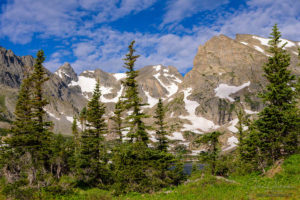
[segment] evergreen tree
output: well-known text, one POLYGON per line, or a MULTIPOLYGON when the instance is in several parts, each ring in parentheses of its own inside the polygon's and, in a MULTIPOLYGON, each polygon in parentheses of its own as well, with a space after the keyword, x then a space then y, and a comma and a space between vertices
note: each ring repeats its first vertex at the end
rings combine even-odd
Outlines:
POLYGON ((77 126, 77 119, 75 115, 73 118, 72 129, 72 133, 74 138, 75 152, 76 154, 80 146, 80 136, 77 126))
POLYGON ((49 103, 44 97, 43 84, 50 78, 46 76, 45 70, 42 64, 45 59, 43 50, 37 51, 37 56, 35 60, 34 68, 32 76, 32 84, 33 82, 31 103, 32 109, 32 119, 34 123, 34 129, 32 133, 31 133, 35 139, 35 144, 33 149, 33 153, 32 157, 34 161, 33 162, 38 171, 34 172, 39 180, 43 181, 45 173, 50 170, 50 166, 49 161, 51 155, 49 142, 50 144, 52 133, 48 130, 50 130, 52 123, 48 121, 45 121, 46 111, 45 113, 44 107, 49 103))
POLYGON ((114 123, 113 131, 120 137, 118 139, 120 143, 121 142, 123 141, 122 131, 124 130, 123 123, 122 114, 124 110, 123 102, 119 99, 117 103, 115 105, 114 116, 110 118, 114 123))
POLYGON ((161 98, 159 98, 159 103, 158 101, 157 107, 155 111, 156 116, 155 114, 154 118, 156 118, 155 124, 158 126, 156 132, 156 139, 158 140, 158 144, 157 149, 161 151, 167 151, 168 145, 168 140, 166 136, 168 135, 167 130, 166 132, 167 127, 165 121, 164 122, 165 116, 165 109, 161 98))
POLYGON ((142 100, 139 96, 138 85, 136 79, 138 75, 138 71, 135 70, 134 66, 136 61, 139 56, 134 54, 135 51, 134 46, 135 41, 132 41, 128 48, 129 52, 126 54, 126 58, 122 59, 125 61, 124 66, 128 71, 126 73, 127 76, 123 84, 125 88, 125 95, 123 96, 125 108, 132 112, 126 119, 128 124, 129 130, 127 137, 131 138, 131 142, 135 141, 142 142, 147 145, 149 138, 147 131, 150 127, 146 126, 142 119, 150 117, 141 111, 141 107, 148 104, 141 104, 142 100))
POLYGON ((79 117, 80 122, 81 126, 81 130, 84 131, 85 130, 86 120, 86 116, 87 110, 85 106, 81 111, 79 117))
POLYGON ((219 148, 219 136, 223 134, 218 131, 213 131, 215 132, 208 133, 204 135, 198 140, 196 142, 198 143, 207 145, 208 149, 207 148, 207 152, 201 152, 200 155, 200 161, 204 162, 204 163, 208 164, 209 167, 211 171, 211 174, 215 175, 216 171, 216 168, 217 160, 219 156, 220 149, 219 148))
POLYGON ((35 139, 32 134, 34 128, 34 124, 32 118, 31 100, 32 78, 28 77, 23 80, 19 93, 15 111, 15 120, 12 127, 10 131, 10 136, 4 140, 4 144, 8 144, 2 148, 2 156, 1 161, 4 167, 3 171, 5 171, 7 175, 6 180, 9 183, 18 185, 19 183, 26 184, 32 184, 33 180, 27 180, 30 174, 30 168, 32 168, 32 158, 34 146, 36 145, 35 139))
POLYGON ((250 122, 249 115, 246 115, 245 111, 242 108, 242 104, 240 108, 238 109, 240 110, 236 110, 236 114, 237 116, 238 122, 236 126, 237 130, 238 138, 239 144, 238 142, 238 147, 240 155, 243 154, 244 149, 243 151, 244 139, 245 139, 248 132, 249 126, 250 126, 250 122), (246 128, 247 126, 247 130, 246 128))
POLYGON ((45 116, 44 107, 48 104, 44 97, 43 90, 43 84, 48 80, 45 76, 45 73, 42 64, 45 59, 44 56, 43 51, 39 51, 36 58, 33 73, 28 77, 23 80, 19 93, 18 100, 16 106, 15 114, 16 118, 11 129, 11 136, 4 142, 7 144, 5 154, 7 161, 6 170, 10 175, 6 177, 9 184, 6 186, 13 185, 17 185, 17 188, 22 190, 21 186, 27 185, 35 187, 39 189, 42 184, 47 185, 48 184, 45 179, 45 175, 50 172, 51 164, 50 162, 52 154, 50 147, 51 138, 52 134, 49 130, 51 123, 44 120, 45 116))
POLYGON ((298 137, 300 132, 299 125, 300 118, 299 117, 299 110, 296 106, 296 91, 293 89, 296 85, 295 77, 288 68, 290 64, 290 56, 284 48, 285 44, 281 46, 280 33, 276 24, 271 34, 269 45, 270 45, 269 52, 273 54, 273 56, 269 57, 267 62, 263 67, 265 73, 264 75, 268 82, 265 91, 260 96, 263 100, 266 106, 258 115, 259 118, 255 121, 249 137, 253 140, 248 139, 247 141, 248 149, 253 149, 252 154, 259 168, 263 171, 266 166, 273 163, 278 159, 291 154, 296 151, 298 143, 298 137))
POLYGON ((86 125, 87 129, 82 132, 81 139, 81 143, 78 161, 77 162, 77 175, 78 181, 82 184, 86 184, 91 186, 95 186, 100 184, 104 184, 107 180, 106 181, 108 172, 106 168, 106 151, 103 144, 104 138, 103 136, 106 132, 106 126, 104 118, 105 110, 104 104, 100 102, 101 93, 100 90, 99 82, 97 82, 95 90, 94 90, 92 99, 88 103, 86 114, 86 125))

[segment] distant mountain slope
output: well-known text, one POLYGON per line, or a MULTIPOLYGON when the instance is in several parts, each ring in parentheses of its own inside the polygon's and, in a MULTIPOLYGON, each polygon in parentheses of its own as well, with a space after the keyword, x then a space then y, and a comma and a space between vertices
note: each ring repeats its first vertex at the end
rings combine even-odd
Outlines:
MULTIPOLYGON (((139 84, 139 91, 143 101, 150 105, 143 107, 146 112, 152 115, 159 98, 163 99, 167 109, 167 118, 170 128, 169 138, 173 141, 173 146, 183 145, 190 149, 192 154, 198 153, 200 149, 193 146, 192 141, 200 134, 214 130, 220 130, 226 132, 221 138, 224 150, 228 150, 236 146, 237 139, 235 135, 237 121, 234 107, 242 106, 247 114, 256 114, 264 107, 257 95, 266 84, 263 74, 262 66, 267 60, 270 55, 267 50, 268 46, 268 39, 257 36, 244 34, 238 34, 234 40, 223 35, 213 37, 203 45, 200 45, 194 60, 194 68, 183 77, 175 67, 158 65, 148 66, 141 68, 137 80, 139 84)), ((122 95, 124 91, 121 81, 126 77, 126 73, 107 73, 100 69, 85 71, 77 75, 69 63, 65 63, 55 73, 47 72, 50 79, 45 86, 47 97, 50 103, 45 109, 48 114, 48 118, 54 122, 54 131, 70 135, 73 116, 77 115, 91 97, 96 81, 100 81, 102 95, 101 101, 106 104, 107 110, 106 114, 110 129, 111 125, 109 118, 113 113, 114 105, 122 95)), ((0 86, 4 102, 2 115, 9 119, 13 119, 14 106, 17 98, 17 92, 25 73, 29 73, 32 68, 34 60, 31 56, 16 57, 11 50, 0 48, 0 86)), ((281 43, 287 42, 285 48, 291 55, 291 68, 294 74, 300 76, 300 70, 297 66, 297 48, 300 47, 300 43, 286 40, 281 43)), ((152 123, 154 119, 148 119, 146 123, 152 123)), ((150 132, 154 141, 154 132, 150 132)))

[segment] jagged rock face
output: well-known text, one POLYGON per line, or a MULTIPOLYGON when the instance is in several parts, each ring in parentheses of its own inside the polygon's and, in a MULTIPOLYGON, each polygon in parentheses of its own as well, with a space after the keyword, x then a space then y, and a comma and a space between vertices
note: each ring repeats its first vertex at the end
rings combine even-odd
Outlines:
POLYGON ((244 103, 246 102, 245 97, 249 103, 249 101, 258 103, 246 106, 250 110, 256 111, 262 108, 262 106, 255 95, 260 91, 265 82, 262 75, 262 63, 267 62, 267 57, 259 51, 244 45, 221 34, 220 36, 214 37, 202 46, 199 47, 197 54, 194 60, 194 68, 184 77, 183 88, 191 87, 193 90, 192 94, 189 98, 196 100, 201 106, 196 109, 197 114, 211 120, 218 125, 222 125, 229 122, 233 119, 232 104, 238 99, 244 103))
POLYGON ((24 56, 20 57, 15 55, 11 50, 7 50, 1 47, 0 48, 0 84, 2 84, 13 88, 17 88, 19 87, 24 76, 24 73, 33 66, 33 64, 34 60, 32 56, 24 56))
MULTIPOLYGON (((178 92, 175 96, 176 102, 171 101, 169 110, 176 110, 176 112, 169 111, 169 115, 176 119, 187 120, 189 121, 180 122, 181 126, 180 130, 191 130, 196 133, 210 131, 218 129, 227 132, 222 138, 223 144, 229 145, 226 150, 235 146, 236 137, 233 134, 238 131, 235 127, 238 121, 234 112, 235 106, 242 106, 247 114, 255 114, 263 108, 263 104, 257 95, 267 83, 263 76, 263 65, 271 54, 267 52, 268 46, 268 39, 263 38, 251 35, 238 35, 235 40, 222 35, 213 38, 200 47, 194 60, 194 66, 192 70, 186 74, 178 92)), ((282 40, 282 44, 287 42, 285 48, 291 55, 291 71, 298 76, 300 75, 299 68, 296 67, 297 59, 296 51, 300 43, 286 40, 282 40)))
MULTIPOLYGON (((147 113, 153 116, 158 99, 162 98, 167 108, 167 121, 170 128, 169 138, 173 141, 173 146, 180 144, 192 150, 192 154, 199 152, 192 143, 199 135, 209 131, 218 130, 226 132, 221 138, 225 151, 235 147, 237 140, 235 135, 237 120, 234 110, 236 106, 242 106, 247 114, 255 114, 264 107, 257 95, 266 84, 263 74, 262 66, 271 54, 267 52, 268 44, 268 39, 250 35, 237 35, 236 39, 232 39, 220 34, 200 46, 194 60, 194 68, 183 77, 175 67, 170 66, 166 67, 161 65, 147 66, 140 69, 137 81, 139 85, 139 92, 143 102, 150 104, 142 109, 147 113)), ((47 70, 47 74, 50 78, 45 85, 46 97, 50 102, 45 109, 50 120, 54 122, 54 132, 70 135, 73 116, 78 114, 92 96, 97 81, 99 81, 102 95, 101 100, 106 106, 106 115, 110 129, 111 125, 109 118, 113 113, 115 103, 124 93, 124 88, 120 82, 126 78, 126 73, 116 73, 110 74, 99 69, 86 71, 77 76, 69 63, 65 63, 53 74, 47 70)), ((0 87, 6 97, 5 102, 7 115, 13 118, 13 111, 17 97, 17 91, 25 72, 32 70, 33 60, 32 56, 17 57, 11 51, 0 48, 0 87), (25 66, 29 66, 28 70, 25 66)), ((291 69, 294 74, 300 76, 300 67, 296 68, 297 60, 297 48, 300 47, 300 43, 286 40, 282 40, 288 44, 284 47, 291 55, 291 69)), ((153 124, 153 118, 146 119, 146 123, 153 124)), ((154 131, 150 132, 151 140, 154 140, 154 131)))

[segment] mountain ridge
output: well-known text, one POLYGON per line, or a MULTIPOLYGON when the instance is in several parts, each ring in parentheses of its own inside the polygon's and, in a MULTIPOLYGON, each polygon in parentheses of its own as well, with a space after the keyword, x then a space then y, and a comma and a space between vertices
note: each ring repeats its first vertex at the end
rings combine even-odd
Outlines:
MULTIPOLYGON (((215 36, 199 47, 193 63, 193 68, 183 76, 179 72, 175 67, 159 65, 146 66, 140 69, 138 78, 139 92, 144 103, 149 103, 143 109, 148 113, 153 115, 158 98, 162 98, 167 108, 167 120, 170 125, 170 133, 169 138, 173 140, 173 146, 183 145, 190 150, 192 154, 200 150, 192 145, 192 141, 200 134, 215 130, 220 130, 226 133, 221 138, 224 150, 228 150, 236 145, 237 140, 235 135, 237 120, 234 110, 236 106, 242 107, 247 114, 254 115, 262 109, 263 105, 257 95, 265 85, 266 81, 262 75, 262 65, 266 62, 269 55, 267 51, 267 39, 258 36, 246 34, 237 34, 236 38, 232 39, 224 35, 215 36)), ((47 74, 50 79, 45 85, 46 95, 50 103, 45 109, 50 120, 54 122, 54 131, 70 135, 73 116, 77 115, 91 97, 96 81, 99 80, 102 94, 101 100, 106 106, 106 114, 110 129, 112 125, 109 118, 112 114, 115 104, 125 91, 120 81, 125 78, 126 73, 108 73, 100 69, 90 70, 85 70, 78 75, 69 63, 65 63, 53 73, 47 70, 47 74)), ((6 101, 9 120, 13 118, 13 105, 16 101, 16 96, 13 100, 10 96, 15 96, 25 72, 25 65, 29 65, 29 72, 33 65, 33 58, 16 56, 10 51, 0 47, 0 80, 7 80, 0 82, 1 88, 11 88, 11 91, 4 94, 11 102, 6 101), (4 79, 6 73, 14 74, 11 79, 4 79)), ((300 43, 288 40, 283 40, 288 42, 285 48, 291 55, 291 71, 299 77, 300 72, 296 65, 298 61, 295 52, 300 45, 300 43)), ((154 119, 148 119, 147 123, 152 124, 154 119)), ((154 133, 150 132, 151 137, 154 142, 154 133)))

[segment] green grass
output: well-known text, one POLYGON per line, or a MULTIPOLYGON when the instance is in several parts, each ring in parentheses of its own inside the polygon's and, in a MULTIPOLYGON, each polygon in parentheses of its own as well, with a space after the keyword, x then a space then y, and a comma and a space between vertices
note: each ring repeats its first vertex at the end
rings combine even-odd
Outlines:
POLYGON ((255 174, 251 174, 246 176, 232 177, 228 179, 236 181, 233 183, 223 180, 219 180, 212 176, 203 176, 199 173, 193 175, 190 179, 189 183, 183 184, 177 187, 164 189, 163 191, 151 194, 145 194, 133 193, 118 197, 114 197, 111 191, 106 191, 98 189, 82 190, 77 189, 76 193, 70 196, 58 197, 52 199, 91 200, 101 199, 106 200, 112 199, 125 200, 129 199, 136 200, 144 199, 145 200, 149 199, 154 200, 190 200, 194 199, 213 200, 238 200, 242 199, 246 200, 259 199, 263 200, 272 199, 300 199, 300 155, 298 154, 290 157, 284 161, 281 172, 272 178, 265 177, 255 174))

